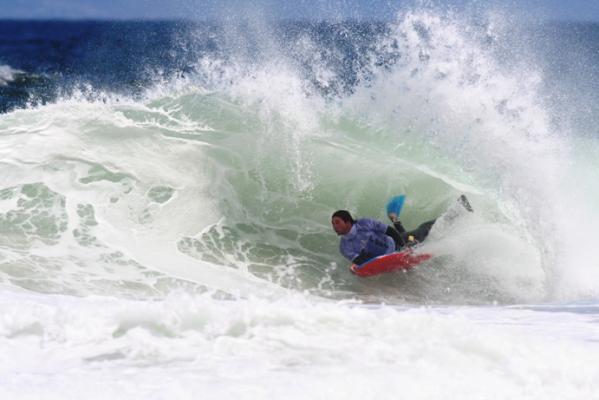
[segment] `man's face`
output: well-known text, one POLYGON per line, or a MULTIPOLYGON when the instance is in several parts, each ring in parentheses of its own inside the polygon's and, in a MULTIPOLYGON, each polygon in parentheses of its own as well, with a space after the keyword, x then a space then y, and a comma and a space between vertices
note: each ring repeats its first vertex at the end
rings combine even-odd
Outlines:
POLYGON ((339 235, 343 235, 348 234, 351 229, 352 225, 350 221, 346 222, 342 219, 338 217, 333 217, 332 220, 332 226, 335 232, 339 235))

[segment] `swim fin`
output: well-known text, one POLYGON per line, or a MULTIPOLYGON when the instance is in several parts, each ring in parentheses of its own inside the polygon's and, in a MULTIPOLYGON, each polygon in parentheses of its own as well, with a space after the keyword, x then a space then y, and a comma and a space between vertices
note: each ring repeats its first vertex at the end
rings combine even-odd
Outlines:
POLYGON ((387 214, 395 214, 395 217, 398 219, 404 204, 405 199, 405 195, 398 195, 400 196, 395 196, 390 199, 387 204, 386 211, 387 209, 387 214))
POLYGON ((470 204, 468 200, 465 195, 462 194, 458 199, 458 202, 469 212, 473 212, 473 209, 470 204))

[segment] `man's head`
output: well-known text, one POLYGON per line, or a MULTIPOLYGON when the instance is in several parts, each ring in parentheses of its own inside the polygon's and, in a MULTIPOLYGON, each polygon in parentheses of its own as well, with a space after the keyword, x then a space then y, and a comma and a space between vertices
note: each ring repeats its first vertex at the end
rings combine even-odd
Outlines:
POLYGON ((354 220, 349 212, 345 210, 339 210, 332 214, 332 225, 335 232, 339 235, 344 235, 348 233, 351 229, 355 221, 354 220))

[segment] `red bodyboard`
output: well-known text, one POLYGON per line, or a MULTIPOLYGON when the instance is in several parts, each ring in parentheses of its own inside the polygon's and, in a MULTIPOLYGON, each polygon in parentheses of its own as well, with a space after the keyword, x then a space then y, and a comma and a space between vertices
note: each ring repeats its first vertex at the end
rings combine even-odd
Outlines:
POLYGON ((350 268, 351 272, 361 277, 366 277, 376 275, 383 273, 401 270, 407 270, 431 258, 432 254, 420 253, 415 253, 413 249, 410 248, 403 251, 380 256, 373 259, 361 265, 352 264, 350 268))

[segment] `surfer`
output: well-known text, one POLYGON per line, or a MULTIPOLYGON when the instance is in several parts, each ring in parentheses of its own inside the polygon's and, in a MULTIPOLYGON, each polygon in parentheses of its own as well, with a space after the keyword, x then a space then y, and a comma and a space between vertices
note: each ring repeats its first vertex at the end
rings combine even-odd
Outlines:
MULTIPOLYGON (((333 213, 331 221, 334 231, 341 237, 339 250, 343 256, 357 265, 361 265, 372 258, 391 253, 424 241, 434 224, 436 219, 425 222, 412 231, 406 231, 398 217, 404 202, 405 196, 398 196, 391 199, 387 205, 387 214, 394 226, 387 225, 382 222, 373 219, 365 218, 354 220, 349 211, 339 210, 333 213)), ((464 195, 457 200, 463 205, 465 209, 471 212, 472 208, 464 195)))
POLYGON ((394 228, 379 221, 373 219, 365 218, 354 220, 350 213, 345 210, 339 210, 332 214, 332 226, 337 235, 341 236, 340 245, 340 251, 343 256, 354 263, 359 265, 375 257, 385 254, 389 254, 395 251, 398 243, 401 239, 399 232, 394 228))

